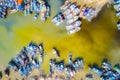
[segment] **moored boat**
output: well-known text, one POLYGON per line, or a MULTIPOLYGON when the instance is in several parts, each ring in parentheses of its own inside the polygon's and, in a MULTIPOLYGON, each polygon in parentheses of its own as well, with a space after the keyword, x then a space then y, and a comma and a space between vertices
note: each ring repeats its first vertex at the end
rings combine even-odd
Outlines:
POLYGON ((76 5, 76 3, 72 3, 74 4, 71 4, 69 8, 65 11, 62 13, 65 15, 71 14, 69 13, 71 12, 75 9, 76 5))
POLYGON ((37 20, 39 16, 39 13, 36 13, 33 20, 37 20))
POLYGON ((46 13, 45 12, 41 12, 40 17, 41 20, 44 21, 46 20, 46 14, 45 16, 46 13))
POLYGON ((80 27, 76 27, 74 28, 73 28, 67 31, 69 33, 67 34, 72 34, 79 31, 81 28, 80 27))
POLYGON ((116 11, 116 16, 120 17, 118 16, 120 16, 120 11, 116 11))
POLYGON ((117 23, 118 30, 120 30, 120 19, 117 23))
POLYGON ((77 7, 69 14, 65 16, 67 17, 65 18, 70 19, 74 16, 78 15, 80 13, 80 9, 77 7))
POLYGON ((60 9, 63 10, 67 9, 70 5, 72 3, 67 0, 61 5, 60 9))
POLYGON ((65 18, 63 14, 62 13, 58 13, 52 20, 53 23, 58 26, 59 25, 61 25, 59 24, 63 22, 65 18))
POLYGON ((79 20, 75 21, 74 23, 70 24, 67 26, 66 25, 66 30, 68 30, 68 31, 76 27, 79 27, 81 25, 81 21, 79 20))
POLYGON ((50 6, 46 6, 46 18, 50 17, 50 6))
POLYGON ((69 8, 71 11, 75 9, 77 5, 75 4, 77 3, 72 3, 74 4, 71 4, 69 8))
POLYGON ((74 17, 68 20, 67 19, 67 24, 70 24, 77 20, 79 17, 78 16, 74 16, 74 17))
POLYGON ((63 9, 63 7, 67 6, 69 2, 70 1, 66 0, 61 6, 60 9, 63 9))
POLYGON ((72 11, 72 15, 74 16, 79 14, 80 13, 80 9, 81 8, 77 7, 72 11))

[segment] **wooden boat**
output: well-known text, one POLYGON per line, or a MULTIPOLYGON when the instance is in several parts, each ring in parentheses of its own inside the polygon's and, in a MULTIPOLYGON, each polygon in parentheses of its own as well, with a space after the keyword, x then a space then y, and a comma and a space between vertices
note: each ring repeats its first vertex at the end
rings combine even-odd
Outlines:
POLYGON ((65 15, 71 14, 69 13, 71 12, 75 9, 76 5, 76 3, 72 3, 74 4, 71 4, 69 8, 65 11, 62 13, 65 15))
POLYGON ((75 21, 74 23, 70 24, 67 26, 66 27, 67 30, 69 30, 75 27, 79 27, 81 25, 81 21, 79 20, 75 21))
POLYGON ((67 0, 61 5, 60 9, 62 10, 66 10, 71 4, 72 3, 67 0))
POLYGON ((41 12, 40 17, 41 20, 44 21, 46 20, 46 17, 45 12, 41 12))
POLYGON ((77 7, 71 12, 73 16, 78 15, 80 13, 80 9, 81 8, 77 7))
POLYGON ((120 19, 117 23, 118 30, 120 30, 120 19))
POLYGON ((33 20, 37 20, 39 16, 39 13, 36 13, 33 20))
POLYGON ((79 20, 78 20, 73 23, 67 26, 66 27, 67 32, 68 30, 68 34, 72 34, 80 30, 81 21, 79 20))
POLYGON ((63 14, 62 13, 58 13, 52 20, 53 23, 58 26, 59 25, 61 25, 59 24, 63 22, 65 18, 63 14))
POLYGON ((50 6, 46 6, 46 18, 50 17, 50 6))
POLYGON ((71 19, 67 20, 67 24, 71 24, 76 21, 79 17, 77 16, 72 17, 71 19))

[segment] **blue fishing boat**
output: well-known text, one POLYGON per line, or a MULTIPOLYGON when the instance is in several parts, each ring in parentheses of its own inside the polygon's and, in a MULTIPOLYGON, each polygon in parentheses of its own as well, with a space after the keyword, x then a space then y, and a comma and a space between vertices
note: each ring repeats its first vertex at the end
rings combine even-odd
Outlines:
POLYGON ((50 6, 46 6, 46 18, 50 17, 50 6))

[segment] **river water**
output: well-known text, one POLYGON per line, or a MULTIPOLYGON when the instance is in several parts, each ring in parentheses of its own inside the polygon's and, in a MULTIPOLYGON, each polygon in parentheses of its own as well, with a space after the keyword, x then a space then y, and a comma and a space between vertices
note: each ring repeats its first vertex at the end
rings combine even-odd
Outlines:
POLYGON ((103 58, 108 58, 113 64, 119 62, 120 60, 120 32, 118 31, 117 30, 116 23, 118 19, 115 17, 115 13, 113 9, 111 8, 107 8, 105 5, 102 10, 98 15, 97 17, 92 20, 92 22, 88 22, 87 20, 83 20, 82 23, 81 30, 78 32, 74 34, 70 35, 68 35, 65 29, 64 25, 59 25, 61 26, 57 27, 51 22, 52 17, 56 15, 59 11, 59 9, 61 2, 58 1, 60 0, 50 0, 51 7, 52 9, 51 13, 51 17, 46 20, 45 22, 41 22, 39 18, 36 22, 32 20, 34 15, 26 16, 26 18, 23 14, 23 13, 18 12, 10 15, 5 19, 0 21, 0 65, 6 65, 13 56, 17 55, 23 46, 27 46, 27 44, 31 41, 33 41, 37 43, 43 42, 46 50, 47 54, 45 57, 45 60, 42 66, 47 72, 49 70, 48 65, 49 61, 48 60, 54 56, 51 52, 53 50, 51 50, 54 46, 58 48, 59 51, 60 49, 60 56, 61 56, 59 60, 65 59, 65 62, 69 61, 68 60, 68 55, 69 52, 73 52, 73 56, 74 58, 79 57, 79 56, 84 58, 86 64, 96 62, 94 63, 99 63, 101 62, 103 58))

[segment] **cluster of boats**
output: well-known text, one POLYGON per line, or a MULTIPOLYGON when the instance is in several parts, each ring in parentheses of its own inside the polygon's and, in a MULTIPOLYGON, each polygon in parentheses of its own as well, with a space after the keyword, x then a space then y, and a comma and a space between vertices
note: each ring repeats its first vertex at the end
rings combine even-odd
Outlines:
POLYGON ((61 5, 60 9, 63 10, 64 10, 64 11, 57 14, 52 20, 53 23, 58 26, 59 25, 63 22, 65 21, 66 25, 66 29, 69 35, 70 34, 74 33, 80 30, 81 23, 81 19, 79 19, 79 16, 78 16, 80 12, 80 5, 79 7, 76 3, 72 3, 68 0, 67 0, 61 5))
MULTIPOLYGON (((11 69, 15 71, 13 72, 18 72, 22 75, 20 76, 26 76, 26 77, 31 73, 33 69, 37 69, 39 70, 42 63, 43 63, 45 52, 44 48, 43 43, 40 43, 38 46, 36 43, 32 42, 31 41, 27 47, 23 47, 19 53, 20 54, 18 54, 9 61, 8 65, 4 71, 5 76, 8 77, 10 74, 11 69)), ((50 69, 49 67, 50 75, 51 75, 55 73, 64 73, 66 78, 66 79, 70 80, 76 76, 76 72, 84 68, 84 62, 83 58, 79 57, 77 59, 76 57, 73 61, 72 54, 70 51, 68 58, 68 63, 64 63, 64 60, 58 61, 59 57, 60 59, 60 54, 58 49, 55 47, 53 47, 52 53, 53 53, 55 58, 49 60, 49 65, 50 69)), ((112 67, 111 63, 106 60, 108 59, 104 59, 101 65, 101 67, 100 68, 97 64, 89 65, 89 69, 94 72, 98 74, 100 76, 102 80, 120 80, 120 64, 116 64, 112 69, 112 67)), ((87 74, 86 76, 86 80, 87 79, 93 80, 93 78, 92 74, 87 74)), ((0 71, 0 79, 2 79, 3 75, 2 71, 0 71)))
MULTIPOLYGON (((36 43, 32 42, 31 41, 27 47, 23 47, 19 53, 20 54, 18 54, 9 61, 8 65, 4 71, 5 76, 8 77, 10 75, 10 71, 13 70, 14 72, 18 72, 22 75, 20 76, 27 76, 25 77, 29 76, 29 75, 32 71, 33 69, 37 69, 39 70, 41 65, 43 62, 45 52, 44 49, 43 43, 40 43, 38 46, 36 43)), ((62 72, 66 73, 66 75, 69 79, 74 76, 75 76, 76 72, 77 71, 81 69, 83 69, 84 65, 83 59, 81 58, 76 58, 73 62, 72 57, 72 53, 70 53, 68 61, 69 61, 65 66, 64 60, 58 62, 57 59, 60 58, 60 54, 58 49, 55 48, 57 47, 53 47, 52 53, 56 56, 55 57, 54 59, 50 59, 49 66, 50 64, 50 74, 52 74, 56 71, 58 72, 62 72)), ((2 79, 3 75, 2 71, 0 71, 0 79, 2 79)))
POLYGON ((13 8, 11 5, 12 1, 10 0, 0 0, 0 18, 6 18, 7 14, 8 14, 7 9, 9 8, 13 8))
MULTIPOLYGON (((120 0, 114 0, 114 8, 116 11, 116 16, 119 17, 120 17, 120 0)), ((117 23, 118 30, 120 30, 120 19, 117 23)))
POLYGON ((39 18, 43 21, 45 21, 49 16, 50 18, 50 6, 46 1, 42 0, 0 0, 0 18, 5 18, 7 14, 18 11, 23 11, 25 16, 28 15, 30 15, 33 11, 35 13, 34 20, 38 19, 39 15, 41 17, 39 18))
POLYGON ((47 5, 49 4, 44 1, 39 1, 41 2, 35 1, 37 2, 31 3, 31 7, 32 11, 36 12, 35 13, 34 20, 38 19, 39 15, 41 17, 39 18, 43 21, 44 21, 48 18, 50 17, 50 5, 47 5))
POLYGON ((100 76, 102 80, 120 80, 120 64, 119 64, 114 65, 113 69, 111 63, 110 64, 105 58, 105 61, 104 59, 102 63, 100 68, 97 64, 89 65, 90 70, 91 70, 96 73, 100 76))
POLYGON ((68 80, 69 80, 73 77, 75 77, 76 73, 76 71, 80 71, 79 70, 84 68, 84 63, 82 58, 76 58, 73 62, 72 58, 72 54, 70 53, 68 61, 67 65, 66 63, 65 65, 64 60, 58 62, 56 59, 50 59, 49 66, 50 64, 50 74, 54 74, 56 72, 61 72, 65 73, 68 80))
POLYGON ((20 72, 21 76, 28 76, 31 72, 33 69, 40 69, 40 67, 43 61, 44 52, 44 48, 42 43, 41 42, 38 46, 36 43, 31 42, 27 47, 23 47, 21 51, 20 50, 19 54, 14 57, 9 61, 8 66, 4 71, 4 72, 7 78, 10 74, 10 69, 14 70, 16 72, 20 72))
POLYGON ((78 6, 77 3, 74 2, 73 4, 70 0, 66 0, 61 6, 60 9, 64 11, 59 13, 54 17, 53 16, 52 22, 57 26, 58 26, 62 23, 65 22, 66 24, 66 29, 68 33, 68 34, 72 34, 79 31, 81 28, 81 23, 82 25, 81 19, 83 18, 84 19, 88 19, 86 20, 91 21, 93 17, 94 17, 96 13, 96 9, 92 7, 88 7, 85 5, 82 7, 78 6))

